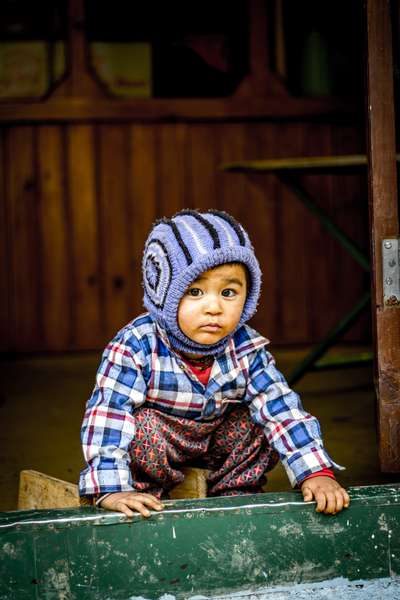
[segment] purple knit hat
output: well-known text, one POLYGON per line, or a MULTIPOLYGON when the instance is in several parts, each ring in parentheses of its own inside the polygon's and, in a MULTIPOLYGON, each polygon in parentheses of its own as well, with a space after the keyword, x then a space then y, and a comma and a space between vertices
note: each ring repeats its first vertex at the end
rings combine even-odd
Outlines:
POLYGON ((191 210, 182 210, 169 219, 162 219, 156 222, 146 241, 142 265, 144 289, 144 305, 151 315, 167 332, 172 345, 176 350, 194 354, 216 355, 224 350, 234 332, 212 345, 199 344, 187 337, 180 328, 177 321, 177 314, 180 300, 191 283, 202 273, 217 266, 232 262, 242 263, 247 267, 250 278, 250 285, 240 321, 235 331, 255 313, 260 293, 261 281, 261 271, 248 235, 241 225, 231 216, 224 212, 213 210, 202 212, 191 210))

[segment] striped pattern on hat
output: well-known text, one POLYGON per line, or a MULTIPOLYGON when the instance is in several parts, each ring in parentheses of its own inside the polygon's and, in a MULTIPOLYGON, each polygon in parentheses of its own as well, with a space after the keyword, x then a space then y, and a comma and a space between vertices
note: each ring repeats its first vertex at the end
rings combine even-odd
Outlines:
POLYGON ((170 219, 165 218, 156 222, 146 242, 143 259, 144 305, 150 313, 167 331, 175 349, 195 354, 217 354, 225 348, 231 336, 211 346, 199 344, 185 336, 178 326, 177 315, 180 300, 191 283, 202 273, 217 266, 231 262, 239 262, 247 267, 251 282, 239 327, 254 314, 259 297, 261 284, 261 272, 251 242, 244 228, 230 215, 222 211, 210 210, 203 212, 185 209, 177 213, 170 219))

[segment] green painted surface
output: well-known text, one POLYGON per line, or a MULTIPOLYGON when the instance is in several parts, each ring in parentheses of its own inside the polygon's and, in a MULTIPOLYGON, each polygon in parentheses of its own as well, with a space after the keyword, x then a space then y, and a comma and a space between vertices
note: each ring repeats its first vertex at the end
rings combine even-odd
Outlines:
POLYGON ((44 599, 49 600, 122 600, 139 596, 155 600, 168 593, 180 599, 196 595, 214 596, 241 590, 319 582, 341 577, 349 580, 391 578, 400 575, 400 484, 349 489, 352 500, 350 508, 333 517, 315 513, 315 503, 303 503, 300 492, 186 501, 169 501, 163 513, 154 513, 149 520, 136 516, 131 522, 121 515, 92 508, 45 511, 21 511, 0 514, 0 598, 6 600, 44 599))

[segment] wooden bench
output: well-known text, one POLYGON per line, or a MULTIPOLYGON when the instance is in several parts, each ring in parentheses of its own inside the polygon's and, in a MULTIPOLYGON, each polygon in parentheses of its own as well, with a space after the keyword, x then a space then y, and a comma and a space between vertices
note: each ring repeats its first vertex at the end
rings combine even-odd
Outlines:
MULTIPOLYGON (((84 503, 79 496, 77 485, 48 475, 34 470, 24 470, 20 472, 19 486, 18 505, 18 510, 41 509, 51 509, 73 507, 77 507, 84 503)), ((170 498, 177 499, 204 498, 207 494, 207 470, 190 467, 185 467, 181 469, 185 476, 185 480, 173 488, 170 493, 170 498)))

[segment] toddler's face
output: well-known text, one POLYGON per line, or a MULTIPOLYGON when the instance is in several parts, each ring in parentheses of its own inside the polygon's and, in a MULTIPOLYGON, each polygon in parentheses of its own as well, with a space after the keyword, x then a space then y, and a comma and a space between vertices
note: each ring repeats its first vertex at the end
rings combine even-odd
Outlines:
POLYGON ((246 275, 245 267, 240 264, 225 264, 202 273, 200 277, 192 283, 181 300, 178 310, 178 323, 183 333, 192 340, 201 344, 215 344, 234 330, 239 322, 246 299, 247 292, 246 275))

